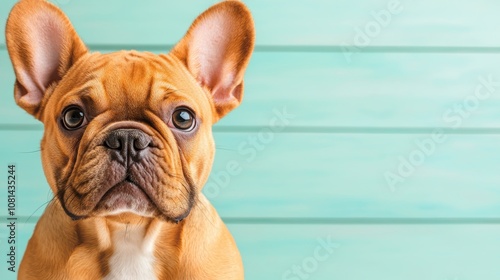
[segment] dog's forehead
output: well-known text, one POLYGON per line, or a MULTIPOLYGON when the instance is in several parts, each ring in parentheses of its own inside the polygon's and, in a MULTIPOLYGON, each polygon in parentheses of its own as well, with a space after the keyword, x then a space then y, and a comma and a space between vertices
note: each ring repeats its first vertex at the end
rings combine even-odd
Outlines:
POLYGON ((209 105, 208 96, 181 62, 172 55, 157 55, 149 52, 127 51, 120 51, 106 54, 94 53, 90 54, 79 61, 63 80, 56 99, 63 100, 65 96, 82 97, 86 100, 101 100, 100 105, 118 107, 146 107, 153 103, 160 103, 168 96, 171 101, 196 101, 198 107, 209 105))
POLYGON ((148 52, 126 51, 115 52, 115 53, 104 54, 94 57, 98 61, 89 63, 100 66, 97 74, 107 94, 111 97, 121 98, 125 96, 129 98, 150 99, 154 99, 154 95, 161 95, 165 91, 175 91, 179 96, 186 95, 195 94, 199 91, 199 87, 194 79, 184 66, 174 57, 167 55, 158 55, 148 52))

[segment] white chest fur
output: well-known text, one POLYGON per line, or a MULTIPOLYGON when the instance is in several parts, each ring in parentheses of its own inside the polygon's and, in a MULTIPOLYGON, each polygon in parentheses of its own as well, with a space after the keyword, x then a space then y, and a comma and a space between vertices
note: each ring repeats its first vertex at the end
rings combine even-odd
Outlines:
POLYGON ((140 226, 139 227, 131 225, 114 231, 111 237, 114 245, 114 251, 109 260, 109 266, 110 272, 103 280, 149 280, 156 279, 154 271, 154 236, 149 236, 145 237, 145 228, 140 226))

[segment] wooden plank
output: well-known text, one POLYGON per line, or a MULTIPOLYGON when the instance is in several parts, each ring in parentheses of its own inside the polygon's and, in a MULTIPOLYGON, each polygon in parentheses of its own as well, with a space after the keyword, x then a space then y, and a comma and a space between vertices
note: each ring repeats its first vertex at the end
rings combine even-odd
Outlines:
POLYGON ((497 202, 500 198, 496 190, 500 179, 495 171, 497 156, 500 152, 497 136, 468 136, 458 135, 448 136, 443 143, 436 143, 435 151, 424 157, 425 163, 415 166, 415 172, 399 172, 400 166, 417 151, 422 151, 415 142, 429 142, 429 135, 372 135, 276 134, 272 141, 267 144, 259 140, 255 141, 261 146, 249 144, 253 138, 264 139, 264 134, 229 134, 215 136, 220 149, 218 153, 217 164, 213 169, 209 187, 204 190, 224 216, 292 217, 497 217, 497 202), (228 171, 226 164, 232 160, 241 163, 241 174, 229 177, 229 182, 225 185, 223 173, 228 171), (384 177, 387 172, 402 175, 404 182, 395 185, 395 189, 391 189, 384 177), (251 150, 256 155, 253 159, 251 150))
MULTIPOLYGON (((498 218, 500 195, 498 188, 500 175, 497 171, 498 156, 500 152, 500 135, 446 135, 444 141, 430 143, 431 135, 369 134, 275 134, 251 133, 216 133, 217 153, 213 171, 204 191, 223 217, 230 218, 441 218, 498 218), (392 186, 384 178, 389 172, 402 178, 392 186), (237 165, 236 173, 227 167, 237 165)), ((13 131, 3 132, 0 141, 0 167, 15 162, 18 167, 18 196, 21 216, 40 215, 46 202, 52 198, 41 168, 38 140, 42 137, 40 131, 31 132, 13 131)), ((4 201, 0 199, 0 209, 4 208, 4 201)))
MULTIPOLYGON (((498 279, 500 275, 498 264, 500 257, 496 249, 499 245, 500 225, 419 225, 413 226, 391 225, 241 225, 228 224, 229 228, 236 240, 244 262, 246 279, 283 279, 288 280, 307 279, 347 279, 354 280, 377 279, 397 280, 404 279, 413 280, 498 279), (299 267, 302 274, 298 275, 293 272, 294 266, 299 267)), ((31 234, 34 224, 20 225, 18 232, 18 257, 24 252, 25 245, 31 234)), ((6 269, 4 263, 0 273, 1 278, 6 280, 15 279, 6 269)), ((6 237, 5 223, 2 223, 1 235, 3 245, 6 237)), ((5 256, 5 246, 1 246, 1 253, 5 256)))
MULTIPOLYGON (((268 3, 256 0, 245 1, 252 11, 256 24, 258 45, 285 46, 337 45, 382 46, 448 46, 497 47, 500 43, 496 30, 500 23, 496 12, 500 7, 498 2, 493 0, 483 0, 480 5, 473 2, 459 2, 447 0, 437 2, 429 0, 421 1, 394 0, 366 0, 354 2, 346 0, 333 1, 317 0, 307 2, 279 0, 268 3), (390 20, 383 19, 381 14, 376 21, 374 14, 380 14, 382 10, 388 11, 392 2, 399 3, 390 15, 390 20), (359 42, 355 44, 356 37, 359 42)), ((196 16, 216 1, 210 0, 197 1, 196 4, 179 1, 175 3, 158 0, 144 1, 128 1, 126 6, 119 0, 106 1, 92 0, 84 1, 54 0, 67 14, 84 40, 90 44, 127 44, 154 45, 173 44, 180 39, 196 16)), ((5 0, 0 2, 0 30, 4 30, 5 19, 15 0, 5 0)), ((4 43, 4 37, 0 35, 0 44, 4 43)))
MULTIPOLYGON (((218 124, 223 127, 246 126, 268 126, 276 111, 285 111, 294 116, 288 126, 309 128, 334 127, 450 127, 455 126, 457 117, 462 121, 460 127, 496 127, 500 116, 500 88, 496 86, 491 94, 483 87, 480 92, 486 98, 478 99, 475 95, 476 87, 481 86, 480 77, 485 80, 499 81, 500 54, 419 54, 383 53, 357 54, 351 64, 345 60, 342 54, 314 53, 255 53, 246 75, 246 87, 244 101, 241 106, 218 124), (461 106, 468 116, 462 118, 457 111, 461 106), (447 118, 442 117, 448 112, 447 118)), ((13 99, 13 89, 14 77, 6 51, 0 51, 0 72, 2 76, 0 83, 0 125, 11 124, 38 124, 33 118, 17 107, 13 99)))
POLYGON ((282 279, 286 280, 309 279, 343 279, 358 280, 373 279, 444 280, 467 279, 497 279, 500 275, 498 264, 500 256, 494 249, 499 242, 497 236, 500 231, 499 226, 412 226, 317 226, 247 225, 245 226, 230 226, 242 253, 247 279, 282 279), (339 247, 331 247, 331 251, 327 255, 321 244, 329 239, 339 247), (297 265, 304 274, 300 275, 289 272, 297 265), (321 257, 315 257, 315 250, 319 250, 321 257))

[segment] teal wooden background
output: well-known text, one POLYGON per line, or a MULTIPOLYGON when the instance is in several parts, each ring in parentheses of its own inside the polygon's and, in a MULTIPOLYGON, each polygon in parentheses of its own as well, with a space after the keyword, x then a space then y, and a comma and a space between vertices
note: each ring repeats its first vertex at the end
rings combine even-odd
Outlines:
MULTIPOLYGON (((230 228, 242 253, 247 279, 449 280, 500 279, 500 90, 500 69, 499 2, 494 0, 470 1, 398 1, 401 12, 392 14, 386 25, 377 24, 373 16, 393 5, 391 0, 357 0, 269 1, 247 0, 256 22, 257 46, 246 76, 246 93, 243 105, 214 127, 217 149, 216 160, 206 193, 230 228), (293 117, 287 118, 282 130, 270 133, 269 122, 284 110, 293 117), (224 181, 225 165, 231 161, 239 162, 242 172, 224 181), (400 176, 402 181, 392 188, 385 178, 388 173, 400 176), (442 141, 430 143, 435 128, 443 131, 442 141), (320 256, 314 253, 327 241, 332 246, 320 256), (360 46, 358 29, 370 32, 360 46), (298 266, 303 273, 294 274, 298 266), (483 80, 493 80, 489 86, 483 80)), ((122 49, 132 49, 165 52, 180 39, 196 15, 217 1, 137 1, 59 0, 55 2, 68 14, 79 34, 92 50, 106 52, 122 49)), ((43 127, 13 103, 13 75, 3 36, 0 36, 0 168, 5 185, 8 162, 18 165, 19 256, 23 250, 44 205, 52 197, 41 169, 39 146, 43 127)), ((14 279, 4 263, 7 231, 3 221, 0 231, 0 279, 14 279)), ((0 5, 0 30, 4 30, 6 17, 15 0, 1 0, 0 5)), ((6 191, 0 195, 0 215, 5 222, 6 213, 6 191)))

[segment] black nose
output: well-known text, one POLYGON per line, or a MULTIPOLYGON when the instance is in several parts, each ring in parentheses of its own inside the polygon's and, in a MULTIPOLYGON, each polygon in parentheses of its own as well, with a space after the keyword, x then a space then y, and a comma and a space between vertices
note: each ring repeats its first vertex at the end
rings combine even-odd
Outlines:
POLYGON ((139 162, 144 156, 151 142, 151 137, 142 131, 137 129, 118 129, 109 133, 104 142, 104 146, 108 148, 110 152, 113 159, 129 167, 133 162, 139 162))

